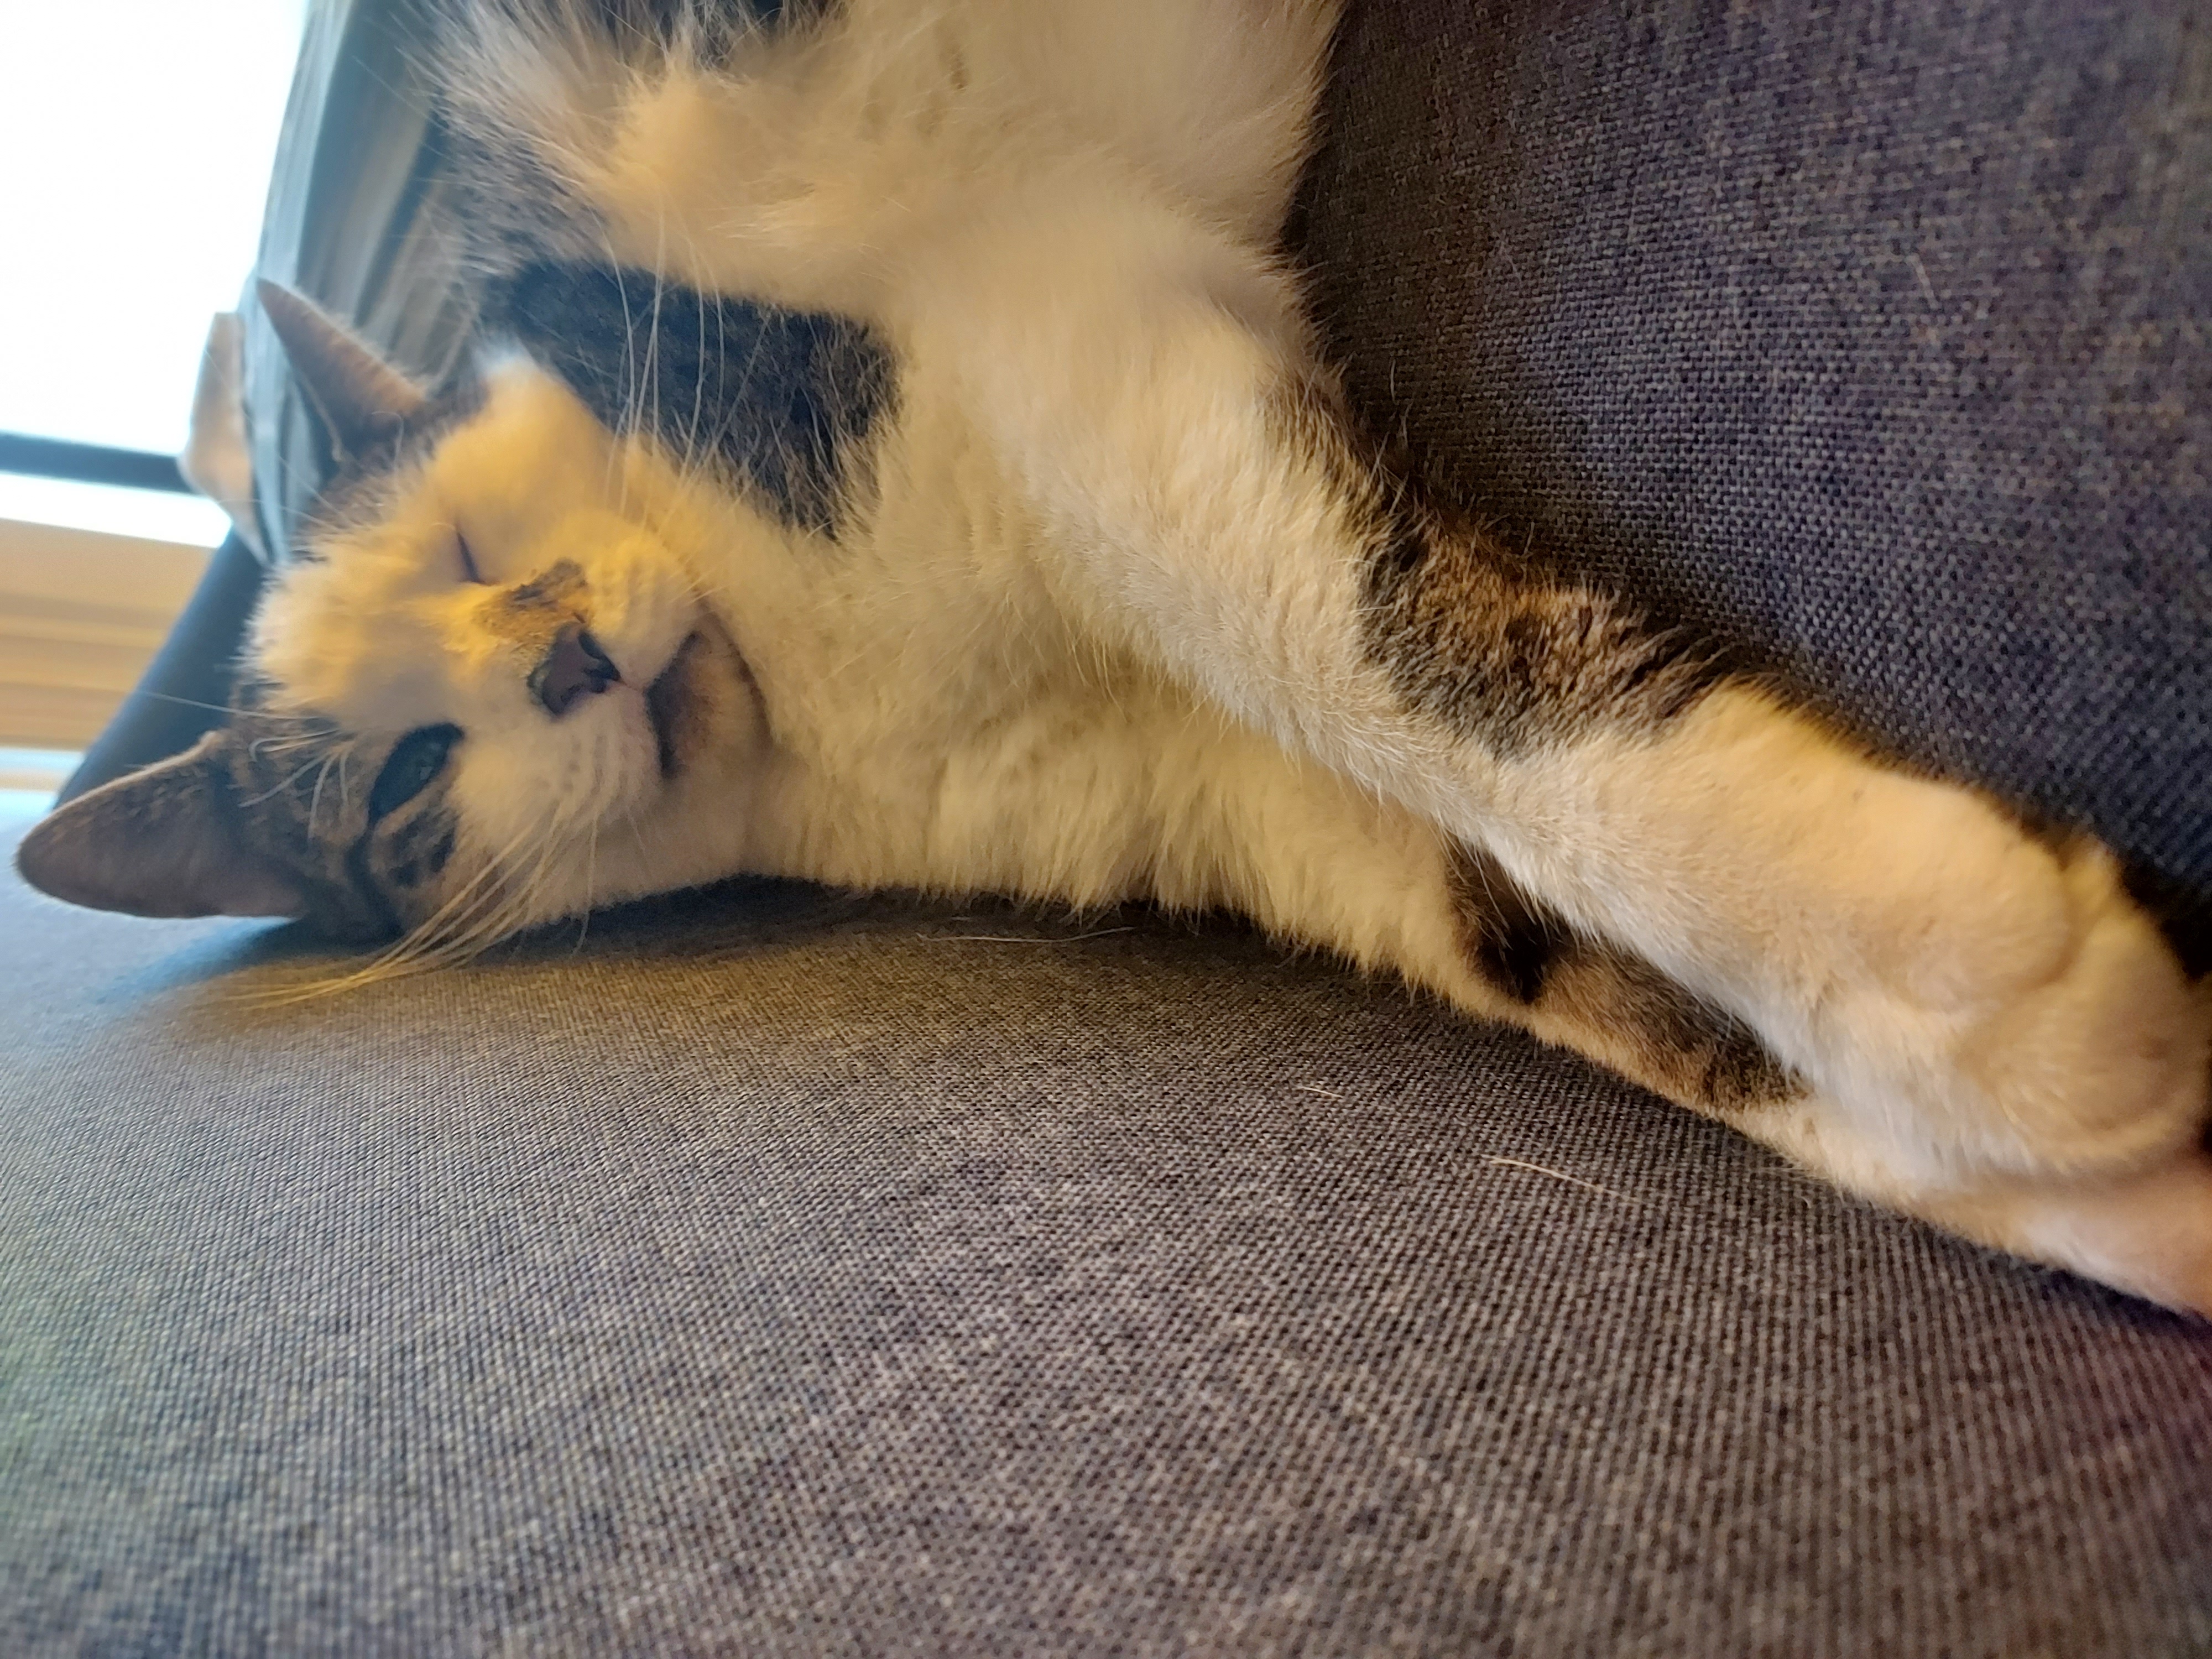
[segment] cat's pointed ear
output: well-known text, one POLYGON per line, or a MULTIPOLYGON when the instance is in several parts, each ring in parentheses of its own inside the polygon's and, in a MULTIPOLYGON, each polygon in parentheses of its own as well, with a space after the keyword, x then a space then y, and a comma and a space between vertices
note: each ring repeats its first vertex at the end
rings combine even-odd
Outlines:
POLYGON ((296 292, 264 278, 257 283, 257 295, 295 374, 341 453, 358 455, 426 404, 427 392, 335 319, 296 292))
POLYGON ((235 740, 227 729, 209 733, 192 750, 100 787, 65 804, 37 824, 18 846, 16 867, 29 884, 52 896, 87 907, 155 918, 217 915, 298 917, 307 908, 300 889, 283 871, 251 850, 240 838, 223 745, 235 740))

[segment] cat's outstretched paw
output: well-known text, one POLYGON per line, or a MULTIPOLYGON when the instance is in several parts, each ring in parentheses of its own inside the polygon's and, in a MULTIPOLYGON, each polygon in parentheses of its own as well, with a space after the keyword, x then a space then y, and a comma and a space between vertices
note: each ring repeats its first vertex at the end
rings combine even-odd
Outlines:
POLYGON ((2212 1154, 2194 1146, 2133 1168, 2070 1175, 2021 1175, 2001 1170, 1933 1177, 1899 1161, 1890 1142, 1865 1135, 1831 1101, 1816 1095, 1801 1098, 1784 1110, 1748 1117, 1742 1127, 1795 1160, 1849 1190, 1981 1243, 2075 1273, 2177 1310, 2212 1321, 2212 1154))
POLYGON ((2058 1266, 2172 1309, 2212 1321, 2212 1158, 2195 1151, 2142 1171, 2069 1182, 1993 1183, 1981 1191, 1946 1195, 1913 1206, 1940 1224, 2031 1259, 2058 1266))
POLYGON ((1867 988, 1839 1001, 1838 1064, 1829 1085, 1881 1126, 1929 1172, 1966 1165, 2039 1176, 2138 1167, 2191 1142, 2205 1120, 2212 1069, 2212 999, 2191 983, 2153 920, 2125 890, 2111 854, 2087 840, 2055 847, 2032 838, 1966 792, 1945 790, 1909 829, 1903 879, 1887 891, 1858 940, 1867 988), (1883 1095, 1910 1105, 1908 1118, 1878 1105, 1883 1095))
POLYGON ((2112 854, 2089 837, 2036 836, 1981 793, 1885 766, 1811 720, 1745 690, 1715 692, 1663 741, 1622 758, 1638 805, 1633 831, 1706 914, 1671 918, 1656 931, 1669 942, 1706 933, 1733 962, 1689 952, 1691 970, 1719 969, 1747 994, 1739 1012, 1862 1132, 1932 1181, 1981 1170, 2052 1176, 2141 1164, 2184 1145, 2206 1115, 2212 1012, 2151 917, 2128 891, 2112 854))
POLYGON ((1974 794, 1917 781, 1887 778, 1883 823, 1889 855, 1856 911, 1863 925, 1846 934, 1859 988, 1834 1000, 1823 1084, 1829 1100, 1808 1109, 1798 1154, 1847 1185, 1985 1243, 2069 1270, 2174 1309, 2212 1320, 2212 1160, 2198 1147, 2212 1083, 2212 982, 2195 986, 2151 917, 2128 892, 2111 853, 2086 837, 2056 844, 2029 836, 1974 794))
POLYGON ((1613 896, 1621 910, 1652 909, 1646 895, 1686 896, 1653 931, 1659 941, 1717 940, 1710 954, 1692 944, 1676 975, 1732 980, 1739 1015, 1809 1087, 1793 1102, 1726 1113, 1730 1121, 1843 1186, 1984 1242, 2212 1318, 2212 1159, 2199 1145, 2212 1104, 2212 978, 2196 984, 2157 922, 2131 893, 2111 851, 2087 836, 2034 834, 1981 793, 1887 768, 1811 721, 1741 689, 1719 692, 1622 769, 1638 808, 1632 848, 1662 846, 1673 886, 1613 896))
POLYGON ((1601 757, 1581 756, 1582 784, 1554 763, 1530 762, 1526 775, 1553 785, 1556 799, 1523 815, 1609 860, 1578 900, 1630 931, 1626 941, 1702 994, 1718 986, 1735 1014, 1897 1169, 1929 1185, 1994 1174, 2051 1177, 2145 1166, 2188 1144, 2205 1119, 2212 1066, 2212 1009, 2151 917, 2128 891, 2112 854, 2090 838, 2037 836, 1981 793, 1890 768, 1815 722, 1743 687, 1716 690, 1657 742, 1614 743, 1601 757))

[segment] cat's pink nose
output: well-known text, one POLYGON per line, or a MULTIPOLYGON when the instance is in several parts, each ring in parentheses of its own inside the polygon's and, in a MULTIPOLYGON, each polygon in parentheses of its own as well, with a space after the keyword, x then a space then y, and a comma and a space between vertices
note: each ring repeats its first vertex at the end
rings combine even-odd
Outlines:
POLYGON ((589 632, 579 623, 569 623, 558 630, 546 654, 528 678, 528 686, 534 698, 555 718, 564 714, 580 697, 603 692, 621 678, 616 666, 589 632))

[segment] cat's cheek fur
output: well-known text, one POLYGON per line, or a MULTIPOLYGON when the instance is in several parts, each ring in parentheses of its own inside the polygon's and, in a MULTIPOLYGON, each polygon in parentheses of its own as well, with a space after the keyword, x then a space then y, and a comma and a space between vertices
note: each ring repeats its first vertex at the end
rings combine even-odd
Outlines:
POLYGON ((471 739, 459 759, 450 797, 459 813, 468 865, 497 886, 504 927, 522 927, 571 918, 601 905, 720 879, 745 867, 772 756, 771 740, 756 689, 742 659, 709 619, 683 645, 677 700, 665 716, 677 765, 663 773, 660 748, 641 691, 624 684, 603 693, 561 721, 530 720, 471 739))
POLYGON ((451 717, 452 676, 459 660, 453 653, 464 624, 447 589, 426 589, 419 574, 420 555, 387 529, 376 534, 334 538, 324 544, 322 556, 289 566, 268 588, 256 617, 250 655, 290 709, 317 712, 350 730, 394 733, 451 717))
POLYGON ((489 726, 470 735, 452 787, 471 843, 483 857, 521 871, 578 838, 589 839, 618 818, 647 810, 661 788, 654 738, 641 691, 624 685, 589 698, 556 722, 541 714, 507 726, 489 726))

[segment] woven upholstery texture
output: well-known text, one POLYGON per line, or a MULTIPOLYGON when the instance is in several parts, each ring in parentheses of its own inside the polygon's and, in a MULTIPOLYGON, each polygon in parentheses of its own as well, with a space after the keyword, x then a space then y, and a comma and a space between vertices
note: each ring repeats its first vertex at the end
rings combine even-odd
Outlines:
POLYGON ((2087 1285, 1998 1259, 1811 1186, 1748 1145, 1533 1044, 1219 926, 1188 930, 1135 913, 1076 921, 743 885, 615 915, 475 968, 285 1006, 256 1000, 317 967, 282 931, 87 917, 38 901, 0 887, 0 974, 11 989, 0 1095, 0 1643, 8 1654, 1255 1654, 2155 1656, 2212 1651, 2212 1346, 2202 1330, 2087 1285))
POLYGON ((1612 7, 1539 0, 1362 0, 1344 33, 1304 247, 1332 340, 1365 416, 1439 495, 1493 516, 1500 532, 1711 631, 1907 755, 2099 830, 2170 878, 2212 895, 2212 22, 2197 0, 1910 0, 1910 3, 1732 5, 1650 0, 1612 7))
MULTIPOLYGON (((328 964, 283 929, 96 917, 37 902, 7 876, 0 892, 0 1654, 1184 1654, 2152 1658, 2212 1652, 2212 1339, 2203 1328, 1854 1204, 1577 1060, 1219 925, 1175 926, 1141 912, 1071 920, 744 884, 633 908, 465 969, 292 1002, 270 997, 328 964)), ((1602 6, 1359 0, 1348 25, 1299 243, 1362 410, 1438 493, 1747 647, 1902 750, 2095 823, 2170 874, 2212 887, 2208 735, 2208 30, 2181 5, 1602 6)), ((404 236, 376 258, 378 326, 408 319, 404 236)), ((293 166, 339 179, 368 152, 333 133, 293 166)), ((352 228, 338 184, 309 218, 352 228)))

